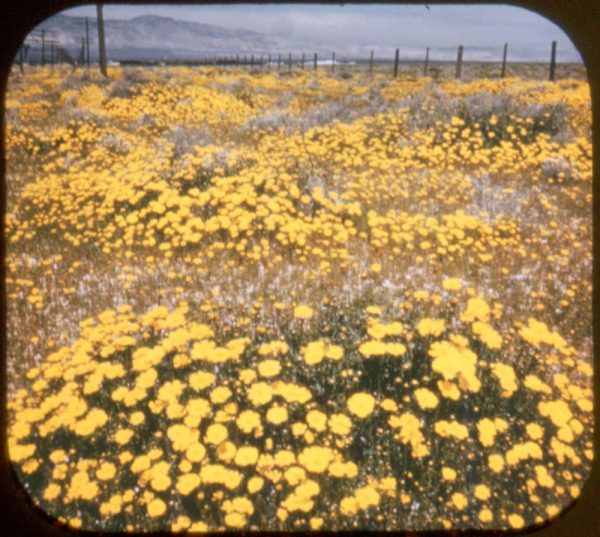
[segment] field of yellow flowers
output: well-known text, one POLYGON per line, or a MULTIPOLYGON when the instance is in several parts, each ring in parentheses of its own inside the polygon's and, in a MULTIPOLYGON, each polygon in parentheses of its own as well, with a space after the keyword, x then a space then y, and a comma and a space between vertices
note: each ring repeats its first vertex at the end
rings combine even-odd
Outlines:
POLYGON ((591 292, 591 124, 589 85, 576 77, 554 83, 518 78, 454 81, 356 70, 272 72, 237 68, 113 68, 108 78, 64 69, 34 68, 10 78, 6 103, 7 185, 6 228, 9 454, 19 484, 45 513, 72 527, 93 530, 237 530, 518 528, 551 520, 581 494, 593 458, 591 292))

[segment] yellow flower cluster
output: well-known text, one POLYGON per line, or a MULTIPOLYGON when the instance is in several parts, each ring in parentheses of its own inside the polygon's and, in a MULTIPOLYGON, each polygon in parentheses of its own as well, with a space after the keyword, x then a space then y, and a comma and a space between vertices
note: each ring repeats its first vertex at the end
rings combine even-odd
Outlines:
POLYGON ((576 79, 553 84, 516 78, 443 81, 419 77, 393 79, 377 71, 369 75, 359 68, 280 71, 209 68, 111 69, 108 80, 92 74, 81 80, 61 69, 38 68, 10 77, 6 105, 7 189, 6 244, 8 420, 8 453, 17 475, 36 504, 63 523, 90 531, 358 530, 520 528, 556 515, 569 498, 577 498, 593 458, 591 335, 591 156, 589 87, 576 79))

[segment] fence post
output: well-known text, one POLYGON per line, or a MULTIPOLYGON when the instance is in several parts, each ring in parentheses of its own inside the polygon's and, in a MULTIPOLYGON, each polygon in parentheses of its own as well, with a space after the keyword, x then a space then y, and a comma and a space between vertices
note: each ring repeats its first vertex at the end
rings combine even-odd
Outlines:
POLYGON ((292 67, 292 55, 290 52, 288 55, 288 71, 291 71, 292 67))
POLYGON ((555 80, 556 58, 556 51, 557 43, 556 41, 552 41, 551 57, 550 66, 550 71, 549 78, 550 82, 555 80))
POLYGON ((428 65, 429 61, 429 54, 430 48, 428 47, 427 46, 426 51, 424 66, 424 69, 423 76, 427 76, 428 65))
POLYGON ((42 41, 41 60, 40 61, 42 66, 46 65, 45 64, 45 30, 43 30, 41 31, 42 41))
POLYGON ((270 70, 271 66, 271 54, 268 55, 267 66, 268 70, 270 70))
POLYGON ((89 26, 88 17, 85 18, 86 38, 86 60, 87 68, 90 68, 90 59, 89 38, 89 26))
POLYGON ((305 53, 302 53, 301 65, 301 69, 304 70, 305 64, 305 53))
POLYGON ((99 45, 99 61, 101 74, 107 78, 107 69, 106 62, 107 64, 105 41, 104 25, 103 12, 103 7, 101 3, 96 4, 97 14, 98 35, 99 45))
POLYGON ((373 71, 374 56, 374 52, 372 49, 370 55, 369 69, 369 73, 372 73, 373 71))
POLYGON ((398 74, 399 54, 399 49, 397 48, 395 52, 394 70, 393 74, 394 78, 396 78, 398 74))
POLYGON ((335 52, 332 52, 332 56, 331 71, 334 72, 335 60, 335 52))
POLYGON ((504 44, 503 55, 502 65, 501 74, 501 78, 504 78, 506 73, 507 53, 508 44, 506 43, 504 44))
POLYGON ((278 54, 277 70, 279 71, 280 70, 281 62, 281 54, 278 54))
POLYGON ((461 44, 458 48, 456 67, 456 73, 455 78, 459 79, 461 76, 462 71, 463 53, 464 48, 461 44))
POLYGON ((316 51, 314 54, 314 70, 317 70, 318 55, 316 51))
POLYGON ((20 72, 23 73, 24 73, 24 61, 23 46, 22 44, 19 48, 19 53, 18 51, 19 56, 19 60, 20 72))

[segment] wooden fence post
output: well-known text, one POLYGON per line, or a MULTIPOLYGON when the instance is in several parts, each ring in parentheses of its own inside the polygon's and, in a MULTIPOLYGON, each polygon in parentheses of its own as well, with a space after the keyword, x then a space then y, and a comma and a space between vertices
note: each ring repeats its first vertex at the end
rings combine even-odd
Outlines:
POLYGON ((501 78, 504 78, 506 74, 507 51, 508 46, 507 42, 504 44, 503 55, 502 65, 501 74, 501 78))
POLYGON ((302 70, 304 70, 305 64, 305 53, 302 53, 301 66, 302 70))
POLYGON ((268 55, 267 66, 268 70, 270 70, 271 66, 271 54, 268 55))
POLYGON ((456 73, 455 78, 459 79, 460 78, 461 78, 462 71, 463 53, 464 48, 461 44, 458 48, 456 67, 456 73))
POLYGON ((334 72, 335 66, 335 52, 332 52, 332 56, 331 71, 334 72))
POLYGON ((393 75, 395 79, 398 75, 399 55, 399 49, 397 48, 395 52, 394 70, 393 75))
POLYGON ((426 53, 424 65, 424 69, 423 76, 427 76, 428 65, 429 61, 429 53, 430 49, 428 46, 426 49, 426 53))
POLYGON ((372 73, 373 71, 374 56, 374 52, 372 49, 370 55, 369 69, 369 73, 372 73))
POLYGON ((89 26, 88 17, 85 18, 86 38, 86 65, 89 70, 90 67, 90 63, 89 34, 89 26))
POLYGON ((22 44, 19 48, 18 54, 19 56, 19 62, 20 72, 23 73, 24 73, 24 57, 23 46, 22 44))
POLYGON ((78 66, 84 66, 85 64, 85 38, 81 38, 81 49, 78 61, 78 66))
POLYGON ((557 43, 556 41, 552 41, 551 57, 550 66, 549 80, 552 81, 556 80, 555 79, 556 59, 556 51, 557 43))
POLYGON ((292 69, 292 55, 293 54, 289 53, 288 58, 288 71, 291 71, 292 69))
POLYGON ((314 70, 317 70, 318 55, 316 51, 314 54, 314 70))
POLYGON ((41 65, 44 66, 45 64, 45 30, 42 30, 41 32, 42 40, 41 59, 41 65))

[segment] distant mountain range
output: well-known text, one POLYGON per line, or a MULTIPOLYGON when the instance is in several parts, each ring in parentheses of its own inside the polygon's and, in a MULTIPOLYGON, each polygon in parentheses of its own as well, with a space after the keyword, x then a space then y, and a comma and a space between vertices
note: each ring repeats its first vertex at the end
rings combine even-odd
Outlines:
MULTIPOLYGON (((232 30, 213 25, 177 20, 165 16, 143 15, 128 20, 114 19, 105 19, 106 48, 109 60, 152 60, 197 59, 241 55, 253 56, 282 54, 286 58, 290 52, 297 58, 305 52, 308 59, 316 51, 322 59, 330 58, 334 50, 338 59, 368 59, 371 49, 375 51, 375 59, 392 61, 396 47, 374 44, 336 44, 304 41, 299 42, 276 35, 238 29, 232 30)), ((77 59, 81 53, 82 41, 86 33, 85 18, 58 14, 40 23, 25 42, 32 44, 29 57, 34 59, 40 55, 40 30, 44 30, 48 39, 52 39, 66 49, 73 58, 77 59)), ((515 47, 509 47, 509 61, 549 61, 549 48, 515 47)), ((502 48, 470 46, 465 42, 464 61, 501 61, 502 48)), ((430 61, 454 61, 456 57, 456 46, 431 48, 430 61)), ((400 46, 401 61, 423 61, 425 54, 425 47, 400 46)), ((89 17, 90 55, 93 62, 98 56, 98 37, 96 17, 89 17)), ((564 57, 563 61, 581 61, 575 55, 572 59, 564 57)))
MULTIPOLYGON (((107 52, 109 59, 118 61, 128 59, 145 60, 207 58, 232 55, 257 55, 273 53, 293 53, 313 51, 330 54, 331 50, 324 51, 322 47, 296 42, 272 35, 244 30, 231 30, 212 25, 178 20, 166 17, 151 15, 143 15, 128 20, 112 19, 105 19, 105 36, 107 52)), ((35 30, 35 35, 39 35, 42 29, 72 55, 78 56, 81 49, 81 41, 85 36, 85 17, 76 17, 58 14, 42 22, 35 30)), ((98 36, 96 17, 90 17, 88 21, 91 41, 90 48, 90 57, 95 60, 98 56, 98 36)))

